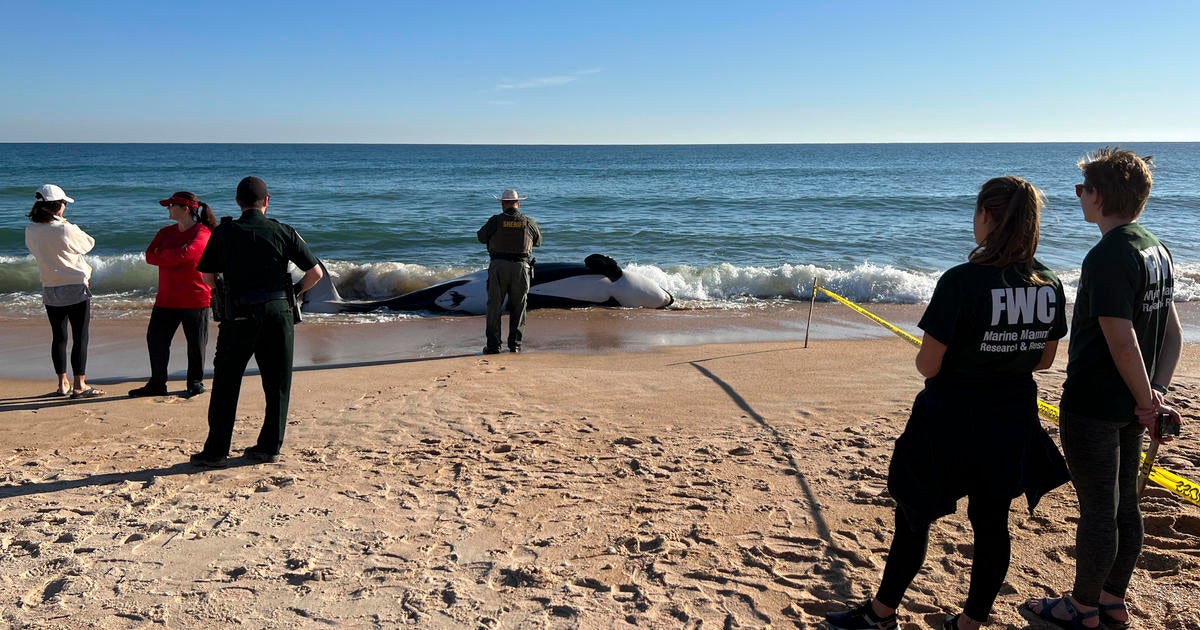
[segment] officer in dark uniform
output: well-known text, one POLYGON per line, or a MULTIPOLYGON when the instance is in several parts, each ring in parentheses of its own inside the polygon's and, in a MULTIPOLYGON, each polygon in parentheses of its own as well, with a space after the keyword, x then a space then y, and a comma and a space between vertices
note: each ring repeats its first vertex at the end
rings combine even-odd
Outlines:
POLYGON ((510 352, 520 352, 525 324, 527 300, 532 277, 531 248, 541 245, 541 234, 537 223, 531 218, 519 212, 520 201, 527 198, 518 195, 515 189, 507 189, 499 198, 503 211, 491 217, 477 233, 478 240, 486 245, 491 257, 487 288, 486 343, 483 354, 499 354, 501 342, 500 326, 504 300, 508 299, 509 326, 508 345, 510 352))
POLYGON ((246 177, 237 185, 236 200, 243 213, 236 221, 226 217, 214 231, 197 267, 208 284, 217 289, 217 273, 222 275, 226 305, 219 329, 214 360, 214 374, 208 415, 209 433, 202 451, 191 456, 191 463, 202 466, 224 467, 229 451, 242 380, 249 358, 254 356, 259 369, 266 402, 264 421, 255 445, 245 450, 245 457, 255 461, 275 461, 283 441, 288 411, 293 357, 294 293, 302 293, 316 284, 324 273, 305 242, 292 227, 265 217, 270 197, 265 182, 257 177, 246 177), (302 280, 293 288, 288 270, 289 260, 305 272, 302 280))

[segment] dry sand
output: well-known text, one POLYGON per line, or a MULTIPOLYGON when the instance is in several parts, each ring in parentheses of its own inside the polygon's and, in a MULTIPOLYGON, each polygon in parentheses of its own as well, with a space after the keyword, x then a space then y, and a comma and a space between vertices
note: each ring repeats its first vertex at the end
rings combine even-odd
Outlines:
MULTIPOLYGON (((0 622, 15 627, 268 627, 577 628, 818 627, 823 614, 869 595, 878 582, 892 526, 892 503, 885 490, 887 461, 921 381, 912 366, 914 348, 897 339, 816 340, 807 347, 780 330, 767 342, 655 346, 653 317, 598 327, 597 337, 642 333, 648 350, 603 338, 583 353, 553 334, 540 351, 484 357, 454 349, 477 344, 481 319, 465 318, 444 356, 396 355, 353 363, 313 360, 312 347, 329 347, 332 331, 300 328, 304 369, 296 372, 284 459, 256 466, 235 458, 227 470, 197 470, 185 462, 205 438, 207 397, 128 399, 122 395, 145 377, 97 378, 110 396, 86 401, 44 398, 54 381, 6 378, 0 397, 0 622)), ((1200 628, 1200 508, 1154 487, 1144 501, 1148 536, 1129 599, 1139 628, 1200 628)), ((1076 503, 1069 485, 1048 495, 1032 518, 1016 500, 1011 515, 1015 554, 990 627, 1026 627, 1015 610, 1021 600, 1070 588, 1076 503)), ((935 524, 925 569, 910 590, 901 613, 904 628, 938 627, 945 614, 960 611, 967 588, 971 535, 962 511, 935 524)), ((258 378, 246 378, 233 446, 252 445, 263 407, 258 378)), ((1193 415, 1200 404, 1200 356, 1189 345, 1171 397, 1193 415)), ((1163 448, 1159 462, 1190 479, 1200 482, 1200 448, 1193 437, 1163 448)), ((364 348, 404 333, 404 322, 338 328, 364 348)), ((142 322, 97 322, 117 346, 139 350, 142 322)), ((1053 369, 1038 378, 1045 399, 1057 403, 1066 349, 1053 369)), ((536 315, 528 334, 544 339, 562 315, 536 315)), ((334 337, 341 357, 349 338, 334 337)))

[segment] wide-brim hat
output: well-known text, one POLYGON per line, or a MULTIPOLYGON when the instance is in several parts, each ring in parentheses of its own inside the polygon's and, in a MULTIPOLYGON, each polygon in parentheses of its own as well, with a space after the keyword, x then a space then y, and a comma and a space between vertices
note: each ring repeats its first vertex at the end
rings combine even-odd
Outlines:
POLYGON ((527 196, 520 196, 516 189, 505 189, 500 196, 493 195, 494 198, 501 201, 519 201, 527 199, 527 196))
POLYGON ((44 184, 35 191, 35 196, 45 201, 64 201, 68 203, 74 203, 74 199, 66 195, 65 191, 59 186, 52 184, 44 184))

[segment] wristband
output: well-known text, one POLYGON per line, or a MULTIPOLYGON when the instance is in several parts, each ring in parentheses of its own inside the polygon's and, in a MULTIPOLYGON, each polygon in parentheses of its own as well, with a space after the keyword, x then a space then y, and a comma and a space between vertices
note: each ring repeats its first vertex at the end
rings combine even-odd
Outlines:
POLYGON ((1155 383, 1151 383, 1151 389, 1165 395, 1169 392, 1167 386, 1155 383))

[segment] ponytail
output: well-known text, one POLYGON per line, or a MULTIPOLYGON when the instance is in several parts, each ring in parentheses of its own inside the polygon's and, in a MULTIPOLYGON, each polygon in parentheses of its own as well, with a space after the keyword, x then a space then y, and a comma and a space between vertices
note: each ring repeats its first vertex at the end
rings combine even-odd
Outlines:
POLYGON ((214 213, 208 205, 208 204, 202 201, 198 201, 198 209, 193 211, 193 215, 198 223, 201 223, 211 229, 215 229, 218 223, 214 213))
POLYGON ((160 201, 160 204, 165 206, 171 203, 182 205, 188 209, 193 219, 196 223, 200 223, 212 229, 217 227, 218 223, 214 213, 208 205, 199 199, 197 195, 188 191, 176 191, 170 198, 160 201))
POLYGON ((977 198, 976 213, 986 211, 992 223, 991 229, 980 244, 969 254, 969 260, 980 265, 1000 267, 1015 265, 1024 278, 1036 284, 1048 284, 1048 280, 1040 276, 1033 268, 1033 260, 1039 241, 1040 211, 1044 204, 1042 193, 1028 182, 1012 175, 992 179, 982 185, 977 198))

